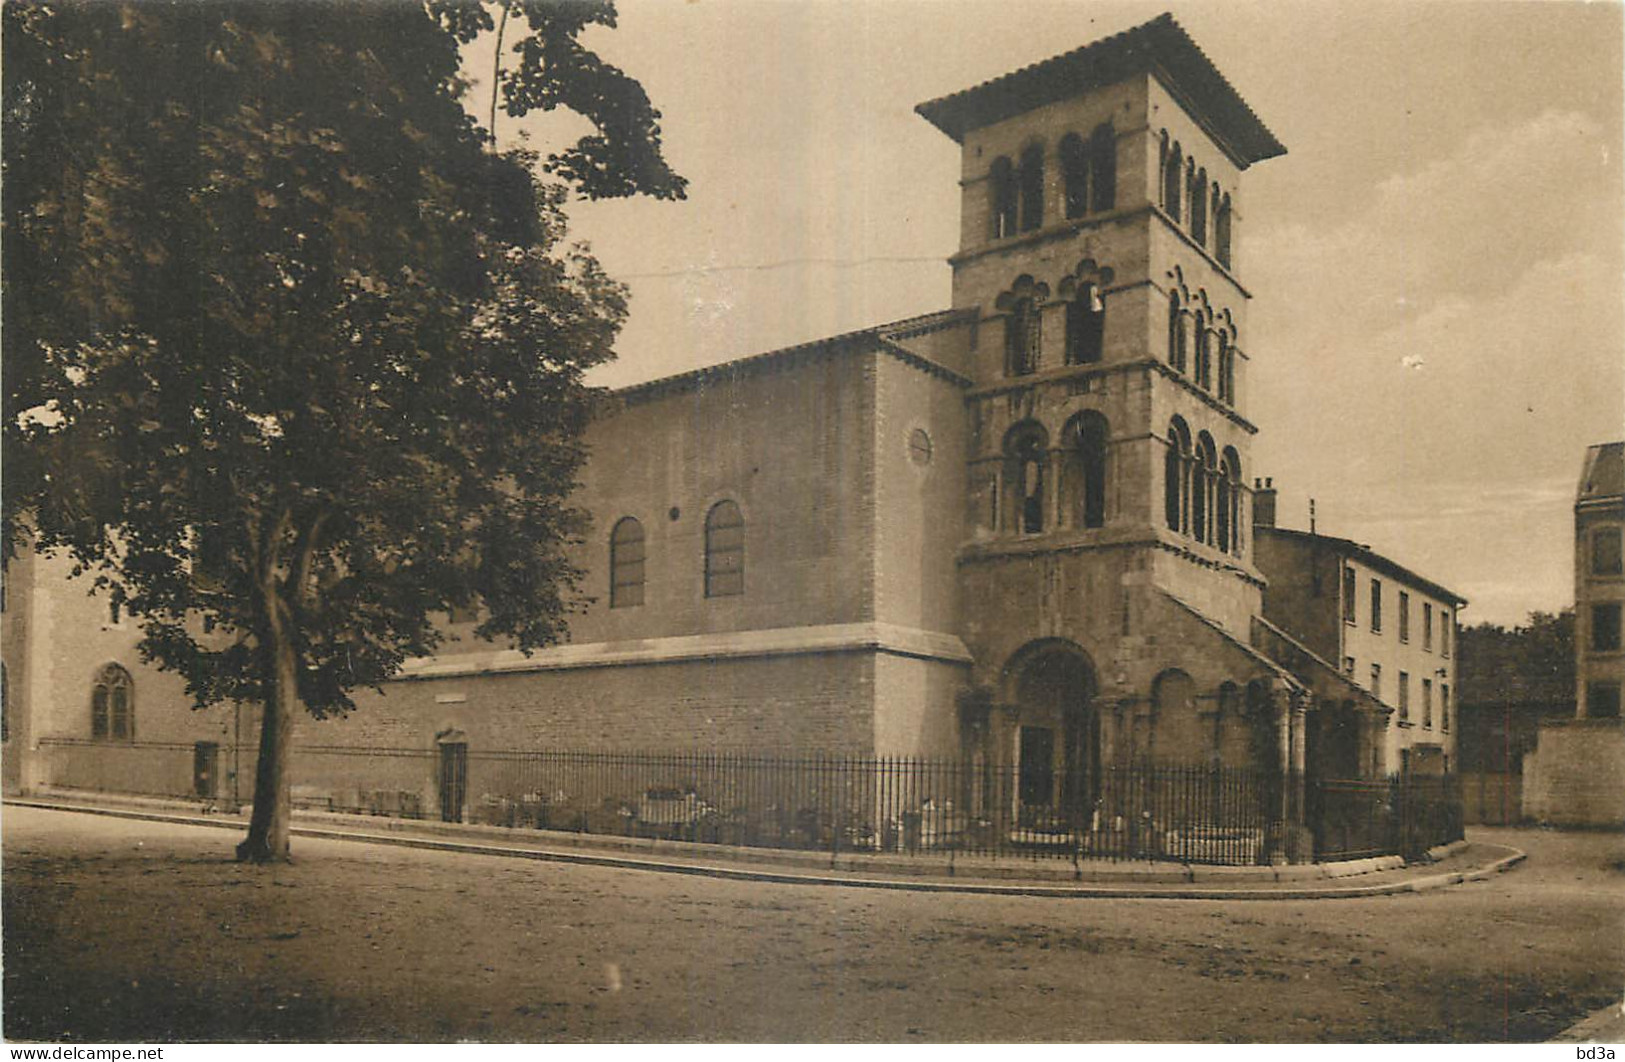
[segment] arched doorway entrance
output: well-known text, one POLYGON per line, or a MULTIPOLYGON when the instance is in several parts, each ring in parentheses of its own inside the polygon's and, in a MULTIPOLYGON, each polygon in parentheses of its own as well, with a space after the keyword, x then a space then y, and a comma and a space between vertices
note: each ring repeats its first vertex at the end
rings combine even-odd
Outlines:
POLYGON ((1101 788, 1101 723, 1094 703, 1098 687, 1094 667, 1082 649, 1067 641, 1037 643, 1017 655, 1009 669, 1015 711, 1010 750, 1015 766, 1015 810, 1019 826, 1030 829, 1087 827, 1101 788))

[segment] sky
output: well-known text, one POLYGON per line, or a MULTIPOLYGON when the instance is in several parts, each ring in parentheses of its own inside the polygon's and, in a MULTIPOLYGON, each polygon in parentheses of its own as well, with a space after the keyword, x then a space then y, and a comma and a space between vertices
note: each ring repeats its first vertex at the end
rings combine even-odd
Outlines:
MULTIPOLYGON (((1456 0, 1145 3, 946 0, 621 0, 619 27, 590 31, 584 42, 640 80, 661 112, 668 161, 691 182, 687 201, 574 202, 570 226, 633 296, 616 363, 594 373, 596 384, 624 385, 947 307, 959 212, 958 147, 913 112, 913 106, 1171 12, 1289 150, 1242 176, 1236 269, 1253 294, 1244 346, 1252 360, 1244 411, 1257 426, 1248 473, 1274 478, 1282 526, 1307 528, 1312 497, 1319 531, 1360 541, 1470 599, 1461 622, 1511 624, 1573 603, 1572 505, 1585 446, 1625 436, 1625 205, 1621 4, 1456 0)), ((568 118, 499 119, 500 140, 524 135, 544 151, 581 133, 568 118)), ((491 59, 482 41, 467 53, 476 96, 491 59)))

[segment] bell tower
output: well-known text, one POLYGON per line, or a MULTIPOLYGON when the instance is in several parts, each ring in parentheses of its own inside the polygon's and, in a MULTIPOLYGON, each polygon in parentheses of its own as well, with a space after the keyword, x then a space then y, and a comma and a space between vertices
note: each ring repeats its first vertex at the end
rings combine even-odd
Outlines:
POLYGON ((1250 559, 1249 442, 1256 429, 1248 417, 1247 291, 1235 260, 1241 173, 1285 149, 1170 15, 917 108, 919 113, 962 146, 961 241, 953 258, 953 307, 975 313, 977 323, 967 408, 972 426, 967 478, 971 542, 963 562, 972 584, 974 566, 1013 555, 1100 553, 1111 569, 1127 567, 1182 599, 1200 602, 1222 626, 1245 628, 1263 584, 1250 559))

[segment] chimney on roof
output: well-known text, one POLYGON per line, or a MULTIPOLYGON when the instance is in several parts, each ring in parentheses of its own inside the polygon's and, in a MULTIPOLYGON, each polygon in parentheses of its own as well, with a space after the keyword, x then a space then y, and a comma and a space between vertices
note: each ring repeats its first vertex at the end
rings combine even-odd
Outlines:
POLYGON ((1276 515, 1277 493, 1274 487, 1272 477, 1261 480, 1255 478, 1253 498, 1253 527, 1272 528, 1276 526, 1276 515))

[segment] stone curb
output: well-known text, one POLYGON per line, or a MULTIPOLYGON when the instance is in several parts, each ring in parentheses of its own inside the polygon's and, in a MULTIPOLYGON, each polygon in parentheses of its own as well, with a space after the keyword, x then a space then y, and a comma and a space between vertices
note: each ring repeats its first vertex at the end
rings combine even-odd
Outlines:
MULTIPOLYGON (((1524 852, 1505 846, 1494 846, 1510 853, 1486 866, 1470 870, 1362 886, 1323 886, 1280 889, 1231 889, 1168 887, 1121 887, 1080 885, 1000 884, 989 882, 908 880, 797 873, 790 871, 662 861, 604 854, 594 854, 444 840, 434 838, 295 825, 290 830, 296 836, 468 854, 490 855, 539 861, 737 880, 803 885, 838 886, 920 892, 1069 898, 1252 900, 1283 900, 1356 898, 1426 891, 1490 877, 1511 868, 1526 858, 1524 852)), ((137 820, 240 830, 243 822, 155 812, 8 798, 6 804, 137 820)))

